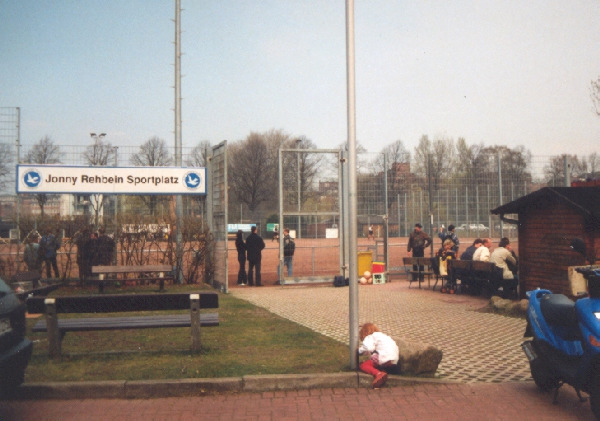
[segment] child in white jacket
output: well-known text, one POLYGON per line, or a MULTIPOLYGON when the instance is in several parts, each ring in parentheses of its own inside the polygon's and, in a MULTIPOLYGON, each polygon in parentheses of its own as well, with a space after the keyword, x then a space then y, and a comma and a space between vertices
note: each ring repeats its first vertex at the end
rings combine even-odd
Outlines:
POLYGON ((374 379, 372 383, 372 388, 378 388, 383 386, 387 380, 388 374, 380 369, 390 368, 394 366, 398 363, 399 355, 399 350, 395 341, 390 337, 379 331, 376 325, 372 323, 365 323, 360 330, 360 338, 362 342, 358 350, 359 354, 370 353, 370 358, 360 364, 361 371, 373 375, 374 379))

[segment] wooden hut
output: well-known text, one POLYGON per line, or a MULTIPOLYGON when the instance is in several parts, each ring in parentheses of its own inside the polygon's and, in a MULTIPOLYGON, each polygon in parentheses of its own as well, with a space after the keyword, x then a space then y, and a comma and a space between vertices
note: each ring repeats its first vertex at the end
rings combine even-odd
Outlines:
POLYGON ((568 267, 588 264, 585 258, 570 248, 570 243, 573 238, 581 238, 586 244, 588 257, 594 260, 600 247, 600 187, 556 187, 554 188, 544 188, 492 210, 491 213, 498 215, 507 223, 516 223, 518 230, 518 241, 520 293, 523 298, 526 291, 538 288, 548 289, 556 293, 562 293, 568 296, 573 296, 569 280, 568 267))

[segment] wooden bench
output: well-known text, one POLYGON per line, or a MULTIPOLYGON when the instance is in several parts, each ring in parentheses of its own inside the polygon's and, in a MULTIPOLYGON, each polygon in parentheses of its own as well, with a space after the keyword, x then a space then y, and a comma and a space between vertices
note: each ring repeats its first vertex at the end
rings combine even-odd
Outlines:
POLYGON ((10 284, 27 283, 31 283, 32 285, 31 289, 35 288, 40 287, 41 273, 38 271, 25 271, 16 273, 11 277, 9 282, 10 284))
POLYGON ((37 287, 30 290, 26 290, 22 292, 17 292, 16 295, 22 301, 26 301, 27 297, 34 296, 46 296, 51 292, 59 288, 61 284, 55 283, 51 284, 37 287))
POLYGON ((133 265, 111 266, 92 266, 92 274, 100 275, 98 280, 88 280, 91 282, 98 283, 99 292, 102 293, 104 290, 104 282, 139 281, 147 282, 154 281, 159 281, 160 291, 164 291, 164 284, 165 280, 174 280, 173 269, 171 265, 158 264, 156 265, 133 265), (138 276, 132 278, 123 277, 119 280, 118 274, 122 275, 135 274, 138 276))
POLYGON ((17 285, 21 287, 21 291, 16 290, 16 294, 22 302, 29 296, 44 296, 60 287, 59 283, 54 283, 43 285, 41 281, 41 276, 40 272, 34 271, 26 271, 17 273, 11 277, 10 282, 13 289, 17 285))
POLYGON ((497 291, 499 287, 504 286, 504 282, 502 270, 493 263, 480 261, 473 261, 471 269, 471 280, 474 292, 475 293, 481 293, 482 291, 490 295, 497 291))
POLYGON ((26 302, 29 314, 45 314, 45 320, 39 320, 34 326, 31 332, 48 332, 49 351, 50 357, 61 356, 61 342, 66 332, 177 327, 191 327, 191 349, 195 352, 200 350, 200 326, 219 326, 219 318, 217 313, 200 313, 200 309, 213 308, 218 308, 218 294, 213 292, 206 293, 140 294, 101 295, 81 296, 63 296, 54 298, 38 297, 29 297, 26 302), (76 318, 58 319, 58 314, 71 313, 106 313, 152 311, 182 310, 189 309, 190 313, 180 314, 167 314, 143 316, 76 318))
POLYGON ((403 262, 406 268, 406 271, 409 278, 409 289, 413 282, 418 282, 419 288, 421 288, 421 283, 426 276, 428 280, 428 287, 431 287, 430 280, 431 282, 431 277, 435 275, 433 268, 433 258, 423 257, 404 257, 403 262))
POLYGON ((454 279, 460 279, 461 283, 461 290, 478 296, 482 291, 486 291, 491 294, 495 292, 500 287, 504 285, 502 274, 502 270, 493 263, 481 261, 459 260, 450 260, 450 269, 453 273, 454 279))

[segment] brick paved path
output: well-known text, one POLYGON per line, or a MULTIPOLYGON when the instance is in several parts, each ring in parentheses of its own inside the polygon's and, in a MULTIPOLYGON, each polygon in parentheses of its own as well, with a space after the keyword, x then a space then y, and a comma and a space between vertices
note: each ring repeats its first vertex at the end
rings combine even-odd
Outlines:
MULTIPOLYGON (((451 295, 425 289, 409 288, 407 281, 397 281, 381 285, 359 286, 359 323, 370 321, 376 324, 387 334, 437 346, 443 351, 443 359, 438 370, 439 377, 464 382, 490 382, 521 381, 530 379, 529 367, 525 356, 520 347, 526 323, 524 319, 514 318, 477 311, 487 304, 487 299, 462 295, 451 295)), ((349 289, 326 286, 285 286, 281 287, 258 288, 242 287, 229 289, 233 295, 265 308, 272 312, 344 343, 348 344, 349 289)))
POLYGON ((551 395, 538 391, 533 382, 514 382, 495 384, 484 383, 464 384, 422 384, 376 390, 364 389, 316 389, 296 391, 230 394, 203 397, 163 398, 140 400, 62 400, 0 402, 0 421, 124 421, 222 420, 271 421, 338 420, 342 421, 363 420, 386 421, 409 420, 482 421, 517 421, 521 420, 554 421, 591 420, 593 416, 588 403, 580 403, 571 389, 561 390, 558 405, 553 405, 551 395))

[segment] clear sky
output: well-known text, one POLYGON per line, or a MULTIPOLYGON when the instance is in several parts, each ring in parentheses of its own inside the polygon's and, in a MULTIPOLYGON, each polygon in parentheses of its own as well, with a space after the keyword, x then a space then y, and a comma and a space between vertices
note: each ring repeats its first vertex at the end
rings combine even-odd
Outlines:
MULTIPOLYGON (((566 153, 587 154, 599 150, 600 119, 594 112, 589 93, 590 81, 600 76, 600 2, 596 0, 426 0, 355 0, 357 140, 370 151, 377 151, 400 138, 411 151, 421 136, 463 138, 470 144, 525 146, 536 156, 566 153)), ((21 143, 31 145, 47 134, 61 145, 89 144, 89 132, 107 132, 106 139, 115 145, 139 145, 155 135, 172 144, 174 137, 174 0, 0 0, 0 107, 21 107, 21 143)), ((346 93, 345 0, 182 0, 182 44, 183 146, 194 146, 200 141, 242 140, 252 131, 280 129, 292 136, 306 136, 321 148, 336 147, 347 139, 346 93)))

